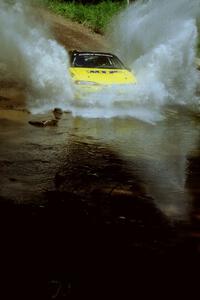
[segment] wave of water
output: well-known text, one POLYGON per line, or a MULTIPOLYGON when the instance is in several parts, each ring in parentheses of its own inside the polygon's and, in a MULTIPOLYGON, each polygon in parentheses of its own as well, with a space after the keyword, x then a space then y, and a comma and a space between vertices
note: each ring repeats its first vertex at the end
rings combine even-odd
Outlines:
POLYGON ((4 64, 9 72, 10 77, 20 82, 26 87, 27 93, 27 107, 33 112, 49 110, 66 102, 66 99, 73 99, 73 88, 68 70, 69 66, 69 62, 68 55, 65 49, 54 40, 49 33, 46 26, 38 24, 32 17, 33 9, 27 6, 27 1, 19 0, 9 2, 1 0, 0 7, 0 38, 1 42, 0 53, 0 62, 4 64))
POLYGON ((28 97, 27 106, 32 113, 43 112, 58 107, 72 112, 74 116, 80 116, 91 118, 133 117, 152 123, 162 120, 165 116, 164 109, 166 105, 183 105, 196 110, 199 104, 199 98, 195 95, 200 81, 200 76, 195 66, 196 51, 198 34, 197 21, 200 14, 199 0, 164 0, 138 1, 132 4, 114 18, 112 22, 108 27, 108 40, 112 51, 118 55, 136 74, 138 81, 137 85, 115 86, 104 87, 100 92, 89 94, 81 93, 74 95, 74 88, 70 76, 68 55, 65 49, 52 39, 47 29, 35 22, 27 8, 27 1, 21 0, 11 1, 12 5, 3 0, 0 4, 0 37, 1 41, 0 56, 0 62, 6 63, 14 78, 26 84, 28 97))
POLYGON ((127 116, 134 117, 150 122, 154 122, 160 120, 164 117, 163 108, 167 105, 184 105, 191 109, 196 109, 199 104, 199 98, 195 95, 200 81, 199 73, 196 69, 195 62, 198 35, 197 28, 197 20, 200 13, 199 1, 195 0, 153 0, 149 1, 138 1, 130 6, 116 17, 113 20, 109 27, 107 35, 112 51, 118 55, 125 63, 129 67, 136 73, 138 82, 135 86, 108 87, 104 89, 99 93, 87 96, 83 95, 81 101, 77 101, 75 105, 70 105, 74 115, 80 115, 88 117, 100 117, 127 116))

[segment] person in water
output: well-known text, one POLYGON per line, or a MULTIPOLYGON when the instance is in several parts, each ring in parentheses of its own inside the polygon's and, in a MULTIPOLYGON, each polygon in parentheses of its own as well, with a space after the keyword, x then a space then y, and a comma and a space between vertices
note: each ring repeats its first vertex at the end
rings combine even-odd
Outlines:
POLYGON ((59 123, 58 122, 61 118, 63 113, 61 109, 59 108, 55 108, 53 111, 54 118, 53 119, 38 121, 29 121, 29 124, 32 125, 39 127, 54 126, 55 126, 59 123))

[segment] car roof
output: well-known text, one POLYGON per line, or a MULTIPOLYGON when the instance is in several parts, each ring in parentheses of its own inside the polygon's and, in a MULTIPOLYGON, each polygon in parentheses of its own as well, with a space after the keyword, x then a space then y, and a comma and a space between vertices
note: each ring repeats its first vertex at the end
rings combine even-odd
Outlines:
POLYGON ((112 57, 116 55, 107 52, 91 51, 80 51, 74 50, 69 52, 71 53, 69 54, 76 55, 80 54, 87 55, 97 55, 108 56, 112 56, 112 57))

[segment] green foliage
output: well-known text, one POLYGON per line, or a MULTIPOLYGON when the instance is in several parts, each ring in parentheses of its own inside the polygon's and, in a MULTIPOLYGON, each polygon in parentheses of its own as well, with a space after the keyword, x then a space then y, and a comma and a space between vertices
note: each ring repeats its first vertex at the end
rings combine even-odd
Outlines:
POLYGON ((78 3, 81 1, 47 0, 43 0, 43 3, 49 7, 52 11, 56 13, 72 20, 83 24, 89 27, 96 32, 103 33, 106 27, 112 16, 119 12, 126 5, 126 1, 113 1, 109 0, 105 1, 95 1, 100 3, 94 4, 88 4, 78 3))
MULTIPOLYGON (((96 32, 103 33, 112 16, 119 12, 121 9, 125 8, 127 4, 127 0, 96 0, 71 0, 73 1, 67 0, 37 0, 38 3, 46 6, 54 12, 65 17, 77 22, 81 23, 89 27, 96 32)), ((199 37, 197 47, 197 53, 200 58, 200 39, 199 37)), ((199 34, 200 36, 200 23, 199 18, 197 24, 199 34)), ((130 3, 135 1, 137 0, 130 0, 130 3)))

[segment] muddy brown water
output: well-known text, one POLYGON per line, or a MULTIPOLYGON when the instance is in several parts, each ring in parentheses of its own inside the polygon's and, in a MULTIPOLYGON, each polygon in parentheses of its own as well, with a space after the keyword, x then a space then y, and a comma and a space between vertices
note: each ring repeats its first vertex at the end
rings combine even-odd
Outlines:
POLYGON ((95 299, 108 298, 119 295, 125 300, 130 295, 140 295, 141 300, 146 292, 155 297, 159 296, 158 285, 167 294, 175 293, 191 295, 197 285, 195 273, 199 266, 200 232, 199 177, 200 151, 199 130, 200 126, 199 117, 187 112, 181 112, 171 108, 166 110, 167 119, 155 125, 131 119, 94 119, 74 118, 70 113, 64 113, 57 126, 37 127, 29 124, 30 119, 38 121, 52 118, 51 113, 44 115, 32 115, 22 111, 0 110, 0 164, 1 168, 0 187, 1 243, 2 272, 4 279, 2 286, 5 291, 5 299, 18 294, 21 298, 36 299, 78 299, 82 296, 95 299), (188 282, 192 281, 192 289, 188 282))

